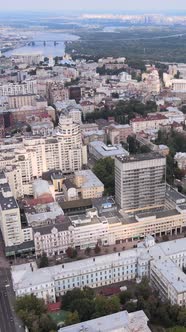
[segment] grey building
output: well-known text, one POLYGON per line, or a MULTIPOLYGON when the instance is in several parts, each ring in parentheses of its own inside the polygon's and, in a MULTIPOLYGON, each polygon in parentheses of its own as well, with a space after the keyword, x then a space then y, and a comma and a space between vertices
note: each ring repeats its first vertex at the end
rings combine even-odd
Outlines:
POLYGON ((152 153, 148 154, 141 154, 133 156, 125 157, 127 156, 117 156, 115 159, 115 196, 116 202, 123 210, 128 211, 138 209, 157 207, 164 205, 165 201, 166 181, 166 158, 156 153, 152 153))

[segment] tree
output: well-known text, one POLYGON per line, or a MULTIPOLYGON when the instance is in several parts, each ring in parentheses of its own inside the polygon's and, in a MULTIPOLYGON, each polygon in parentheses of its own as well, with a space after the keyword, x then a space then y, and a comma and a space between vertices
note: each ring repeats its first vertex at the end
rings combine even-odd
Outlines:
POLYGON ((179 311, 178 318, 178 325, 186 327, 186 309, 184 308, 183 308, 179 311))
POLYGON ((77 250, 71 247, 69 247, 66 249, 66 253, 69 258, 73 258, 77 257, 77 250))
POLYGON ((71 311, 77 310, 78 312, 79 317, 80 321, 86 321, 91 319, 93 314, 94 314, 95 309, 95 305, 93 300, 86 297, 82 298, 77 298, 73 300, 70 307, 71 311))
POLYGON ((70 312, 68 313, 66 318, 65 320, 65 324, 66 326, 75 324, 80 322, 79 315, 77 311, 73 311, 75 312, 70 312))
POLYGON ((16 299, 16 304, 15 306, 16 312, 25 325, 29 330, 31 332, 50 332, 53 330, 57 330, 57 326, 56 325, 52 319, 47 313, 47 308, 43 300, 39 299, 34 295, 32 294, 33 295, 28 295, 16 299))
POLYGON ((120 303, 123 305, 127 302, 132 298, 132 294, 131 291, 127 290, 126 291, 122 291, 119 295, 120 303))
POLYGON ((152 292, 152 291, 149 285, 148 280, 146 277, 144 277, 139 285, 137 285, 136 289, 135 294, 137 298, 141 296, 143 299, 147 300, 151 294, 152 292))
POLYGON ((95 300, 95 317, 99 317, 111 314, 119 311, 120 309, 120 302, 118 297, 117 296, 113 296, 109 298, 106 298, 106 297, 99 295, 101 296, 97 296, 95 300))
POLYGON ((92 249, 89 247, 88 246, 85 250, 85 255, 89 256, 91 253, 92 249))
POLYGON ((112 158, 108 157, 108 158, 101 159, 96 162, 94 166, 93 171, 95 174, 100 180, 104 185, 105 189, 105 195, 114 195, 115 189, 115 185, 114 166, 114 161, 112 158))
POLYGON ((67 291, 65 295, 62 296, 62 308, 66 310, 73 311, 77 310, 77 312, 79 308, 74 307, 73 302, 75 301, 73 300, 85 298, 92 300, 94 299, 95 294, 93 289, 88 287, 84 287, 82 291, 80 288, 74 288, 73 290, 69 291, 67 291), (72 310, 72 305, 73 307, 74 310, 72 310))
POLYGON ((49 265, 48 257, 47 256, 45 252, 43 252, 42 256, 41 256, 39 264, 39 268, 42 268, 50 266, 49 265))
POLYGON ((101 251, 101 249, 99 245, 97 244, 99 243, 97 243, 94 249, 95 254, 99 254, 101 251))

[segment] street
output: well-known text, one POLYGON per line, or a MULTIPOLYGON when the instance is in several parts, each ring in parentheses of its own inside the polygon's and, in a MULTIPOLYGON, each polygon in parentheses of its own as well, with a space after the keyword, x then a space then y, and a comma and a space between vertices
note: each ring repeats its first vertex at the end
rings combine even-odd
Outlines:
POLYGON ((13 291, 11 278, 10 267, 4 255, 4 247, 1 235, 0 236, 0 332, 24 332, 25 330, 21 325, 21 324, 18 318, 16 317, 14 309, 14 293, 13 291))

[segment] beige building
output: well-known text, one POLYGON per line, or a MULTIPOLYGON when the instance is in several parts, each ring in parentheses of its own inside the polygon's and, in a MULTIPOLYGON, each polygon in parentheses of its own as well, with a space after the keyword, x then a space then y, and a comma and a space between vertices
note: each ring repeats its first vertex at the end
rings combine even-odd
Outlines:
POLYGON ((133 133, 137 133, 142 131, 151 130, 156 130, 158 131, 161 127, 162 126, 167 126, 165 125, 169 124, 169 120, 166 116, 159 113, 159 114, 150 115, 145 118, 135 118, 130 121, 130 124, 132 128, 133 133))
POLYGON ((23 107, 24 106, 35 106, 36 104, 36 95, 32 94, 27 94, 23 95, 18 95, 8 96, 8 104, 10 109, 18 109, 23 107))
POLYGON ((163 206, 165 202, 166 179, 165 181, 166 169, 166 158, 157 153, 150 153, 148 154, 142 154, 130 156, 129 157, 117 156, 115 159, 115 196, 116 202, 119 206, 119 207, 125 211, 137 210, 138 209, 163 206))
POLYGON ((94 198, 98 198, 102 197, 104 190, 104 186, 103 184, 91 170, 81 170, 83 171, 79 171, 75 172, 74 182, 77 187, 80 194, 83 199, 94 198))
POLYGON ((127 125, 119 125, 111 124, 107 129, 107 131, 108 137, 112 145, 119 144, 122 142, 126 142, 128 136, 130 136, 133 132, 131 126, 127 125))

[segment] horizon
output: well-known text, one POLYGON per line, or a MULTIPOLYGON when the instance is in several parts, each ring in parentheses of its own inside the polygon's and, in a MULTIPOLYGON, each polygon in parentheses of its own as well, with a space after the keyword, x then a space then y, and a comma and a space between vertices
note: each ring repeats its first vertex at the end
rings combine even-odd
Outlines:
POLYGON ((39 0, 41 1, 33 0, 28 4, 21 0, 8 0, 5 2, 1 0, 1 12, 17 12, 21 11, 46 12, 50 11, 53 12, 57 11, 84 12, 90 12, 94 11, 99 12, 137 12, 172 12, 174 13, 186 11, 186 5, 185 0, 177 0, 176 5, 174 0, 157 0, 153 2, 149 2, 148 0, 141 0, 140 2, 137 0, 132 0, 129 4, 127 0, 119 0, 111 1, 101 0, 96 0, 92 3, 84 0, 71 0, 64 3, 59 0, 53 0, 52 2, 48 0, 39 0))

